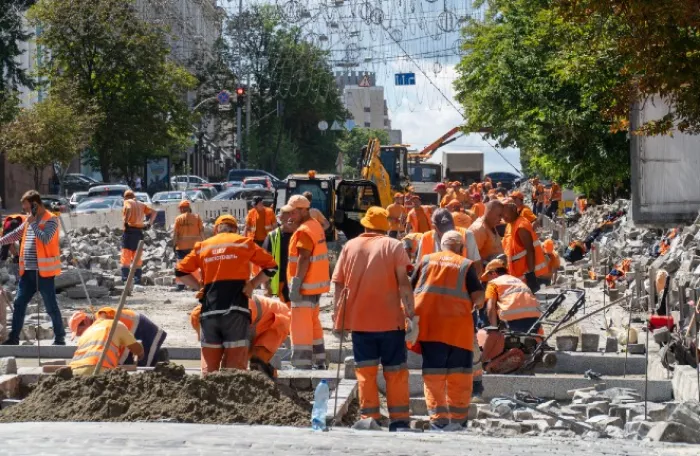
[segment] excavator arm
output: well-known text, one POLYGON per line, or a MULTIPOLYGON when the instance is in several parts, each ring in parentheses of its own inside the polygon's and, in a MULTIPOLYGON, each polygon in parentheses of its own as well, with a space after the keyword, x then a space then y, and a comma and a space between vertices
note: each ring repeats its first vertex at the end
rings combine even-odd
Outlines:
POLYGON ((392 188, 389 174, 382 163, 380 158, 381 150, 380 141, 375 138, 369 140, 368 146, 364 150, 362 160, 362 169, 361 174, 363 179, 373 182, 377 187, 381 204, 385 208, 393 202, 392 188))
POLYGON ((409 158, 412 159, 425 160, 429 158, 440 148, 456 140, 465 134, 463 133, 455 137, 460 132, 461 126, 458 126, 453 128, 429 145, 419 152, 409 154, 409 158))

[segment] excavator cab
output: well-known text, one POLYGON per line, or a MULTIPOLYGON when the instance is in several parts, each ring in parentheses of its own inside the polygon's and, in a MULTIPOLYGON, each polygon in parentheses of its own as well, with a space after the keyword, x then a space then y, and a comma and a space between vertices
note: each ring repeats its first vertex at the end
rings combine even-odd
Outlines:
POLYGON ((379 139, 371 139, 367 146, 363 147, 361 155, 360 166, 362 178, 375 184, 378 189, 381 206, 385 208, 393 202, 393 193, 399 191, 403 192, 411 185, 408 176, 408 151, 406 147, 401 145, 389 146, 380 146, 379 139))

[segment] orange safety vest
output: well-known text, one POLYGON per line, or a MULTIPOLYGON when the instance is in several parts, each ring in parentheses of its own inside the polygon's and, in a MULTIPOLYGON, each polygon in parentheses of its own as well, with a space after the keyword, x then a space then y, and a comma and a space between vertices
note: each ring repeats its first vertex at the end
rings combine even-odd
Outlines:
MULTIPOLYGON (((80 338, 72 360, 69 364, 72 369, 89 366, 96 366, 105 347, 113 323, 116 323, 112 320, 106 319, 95 323, 88 328, 80 338)), ((118 365, 120 351, 120 347, 111 342, 101 368, 110 369, 115 369, 118 365)))
MULTIPOLYGON (((59 237, 60 223, 54 235, 47 244, 43 243, 38 237, 35 237, 35 245, 37 256, 37 262, 39 275, 44 278, 59 276, 61 271, 60 248, 59 237)), ((19 268, 20 276, 24 274, 25 269, 24 248, 26 240, 27 232, 31 227, 26 224, 22 237, 19 262, 19 268)), ((52 213, 46 211, 38 222, 39 229, 43 229, 48 221, 55 217, 52 213)))
POLYGON ((420 317, 418 341, 431 341, 440 342, 472 351, 474 339, 473 321, 472 317, 473 305, 466 287, 466 274, 473 261, 449 251, 444 251, 424 256, 419 265, 419 280, 414 292, 415 298, 415 314, 420 317))
MULTIPOLYGON (((123 308, 121 313, 119 321, 123 323, 132 334, 134 334, 138 325, 140 318, 140 314, 132 310, 123 308)), ((113 320, 116 315, 116 309, 110 307, 106 307, 99 310, 105 311, 109 318, 113 320)))
MULTIPOLYGON (((435 230, 431 230, 430 232, 424 233, 419 242, 418 247, 418 254, 417 259, 420 260, 425 256, 436 252, 440 252, 441 248, 435 236, 435 230)), ((463 238, 463 247, 460 255, 465 258, 467 257, 467 251, 466 247, 467 243, 467 230, 463 228, 454 228, 462 234, 463 238)))
POLYGON ((198 241, 202 240, 202 222, 200 217, 196 214, 190 212, 179 215, 175 220, 174 232, 177 236, 176 250, 191 250, 198 241))
MULTIPOLYGON (((252 239, 256 233, 257 225, 260 221, 261 216, 257 209, 253 208, 248 213, 246 219, 246 236, 252 239)), ((265 232, 268 233, 275 229, 276 225, 276 218, 272 208, 264 207, 264 218, 265 232)))
POLYGON ((510 321, 528 318, 539 318, 542 314, 536 297, 523 281, 510 275, 506 274, 489 281, 497 287, 498 301, 498 315, 500 320, 505 321, 510 321))
POLYGON ((146 214, 152 212, 145 204, 135 199, 124 200, 123 213, 123 218, 125 225, 136 228, 144 228, 144 221, 146 214))
POLYGON ((582 213, 586 210, 587 206, 587 200, 582 198, 580 198, 577 200, 578 204, 578 208, 580 213, 582 213))
POLYGON ((432 225, 430 221, 430 210, 420 205, 419 209, 415 208, 410 211, 408 215, 409 221, 413 232, 424 233, 432 229, 432 225))
MULTIPOLYGON (((275 299, 259 296, 254 296, 249 301, 249 308, 251 312, 251 326, 250 337, 253 347, 260 346, 264 347, 270 354, 274 354, 289 334, 291 325, 291 310, 288 305, 275 299)), ((269 362, 269 359, 265 359, 264 362, 269 362)))
POLYGON ((524 280, 525 273, 528 272, 527 259, 527 252, 519 239, 516 235, 517 231, 522 228, 528 231, 532 237, 535 254, 535 274, 539 277, 546 275, 548 270, 546 260, 539 240, 530 223, 524 217, 518 217, 514 222, 507 225, 503 243, 504 252, 508 259, 508 268, 511 275, 524 280))
POLYGON ((559 185, 553 183, 551 189, 551 200, 554 201, 561 201, 562 199, 562 193, 561 189, 559 185))
POLYGON ((551 202, 551 189, 545 189, 543 199, 545 206, 549 206, 549 205, 551 202))
POLYGON ((300 232, 307 234, 313 243, 313 247, 310 258, 310 264, 307 272, 302 281, 301 290, 301 294, 306 296, 317 295, 330 291, 330 266, 325 235, 322 228, 318 222, 312 219, 301 224, 290 240, 287 276, 288 276, 288 283, 291 283, 291 278, 296 276, 299 258, 299 253, 297 245, 300 232))
POLYGON ((545 190, 543 185, 539 183, 536 187, 536 190, 537 202, 540 203, 544 202, 544 196, 545 190))

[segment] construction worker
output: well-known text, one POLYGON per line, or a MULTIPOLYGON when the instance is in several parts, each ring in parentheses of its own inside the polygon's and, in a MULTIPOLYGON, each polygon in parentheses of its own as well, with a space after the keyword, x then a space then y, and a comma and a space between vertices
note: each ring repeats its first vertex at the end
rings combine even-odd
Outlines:
POLYGON ((266 285, 266 294, 269 296, 277 296, 281 301, 290 305, 289 290, 286 275, 288 265, 289 251, 289 244, 293 234, 299 226, 291 217, 291 208, 287 206, 283 206, 280 210, 280 226, 268 234, 267 238, 263 244, 263 248, 271 254, 278 265, 278 269, 276 273, 266 285))
POLYGON ((106 350, 106 354, 101 369, 114 369, 118 367, 120 358, 124 352, 128 351, 139 360, 144 356, 144 349, 141 343, 137 341, 126 325, 120 321, 116 322, 117 327, 108 347, 107 344, 108 336, 115 321, 105 312, 101 309, 97 312, 95 321, 83 332, 79 339, 72 359, 69 365, 75 375, 91 375, 98 363, 102 352, 106 350))
POLYGON ((588 207, 588 203, 586 198, 584 194, 579 194, 576 198, 574 202, 574 208, 576 212, 582 215, 588 207))
POLYGON ((471 207, 472 213, 473 211, 477 218, 483 216, 485 211, 485 206, 482 202, 482 196, 480 192, 474 192, 471 196, 473 203, 471 207))
POLYGON ((481 271, 480 256, 473 233, 463 228, 455 228, 454 220, 448 209, 442 208, 437 210, 433 213, 432 222, 434 229, 424 234, 419 242, 418 251, 416 258, 416 263, 420 263, 420 261, 424 256, 440 251, 440 244, 442 235, 448 231, 452 230, 456 230, 462 234, 463 238, 462 244, 463 248, 462 255, 476 263, 477 272, 481 271))
POLYGON ((509 274, 525 282, 535 294, 539 289, 539 283, 537 278, 547 274, 547 264, 538 237, 530 223, 518 213, 516 204, 512 200, 504 204, 503 219, 507 223, 506 232, 503 241, 503 248, 508 260, 508 266, 509 274))
POLYGON ((542 244, 543 251, 547 260, 547 273, 539 278, 541 284, 548 286, 557 282, 558 270, 560 266, 560 260, 559 256, 555 250, 555 245, 553 239, 546 239, 542 244))
MULTIPOLYGON (((316 209, 317 208, 310 207, 309 212, 311 217, 318 222, 321 226, 324 232, 330 228, 330 223, 320 210, 316 209)), ((313 196, 311 192, 307 191, 302 194, 309 202, 311 205, 313 202, 313 196)))
POLYGON ((475 220, 468 230, 473 234, 479 253, 481 260, 484 265, 497 256, 503 254, 503 248, 501 243, 501 239, 497 232, 496 228, 501 221, 503 210, 503 204, 499 201, 491 201, 485 205, 485 212, 483 216, 475 220))
POLYGON ((470 227, 473 222, 473 220, 469 215, 462 211, 462 204, 457 200, 453 200, 445 207, 451 212, 456 227, 466 229, 470 227))
POLYGON ((524 199, 525 197, 523 193, 519 191, 514 191, 510 193, 510 197, 516 205, 518 210, 518 214, 523 217, 530 222, 533 226, 533 228, 536 228, 538 223, 538 218, 532 211, 529 207, 524 204, 524 199))
POLYGON ((441 251, 423 257, 413 277, 415 289, 415 310, 419 323, 417 342, 423 358, 424 391, 432 428, 439 430, 465 430, 467 423, 467 415, 473 389, 473 364, 476 341, 472 313, 483 306, 484 294, 474 263, 459 254, 464 249, 462 232, 448 230, 441 238, 441 251))
POLYGON ((377 380, 379 365, 383 365, 383 374, 386 381, 387 403, 390 421, 389 431, 409 427, 409 397, 405 321, 413 319, 413 294, 407 272, 410 262, 401 242, 385 235, 389 228, 388 212, 380 207, 370 207, 361 221, 366 233, 349 241, 344 247, 338 259, 332 279, 335 285, 334 302, 335 330, 351 330, 356 374, 358 380, 361 417, 377 419, 381 417, 377 380))
POLYGON ((448 193, 448 189, 445 183, 439 182, 434 186, 433 190, 437 195, 437 200, 440 207, 444 207, 443 204, 445 198, 447 193, 448 193))
POLYGON ((411 262, 415 262, 415 257, 418 251, 418 246, 422 237, 424 233, 409 233, 402 238, 402 243, 407 254, 411 262))
MULTIPOLYGON (((123 323, 136 340, 141 342, 144 352, 138 359, 138 367, 154 366, 159 361, 168 361, 167 351, 161 348, 167 336, 166 332, 143 314, 124 308, 121 313, 119 321, 123 323)), ((81 337, 83 333, 95 323, 95 317, 81 310, 76 312, 69 318, 69 324, 72 334, 72 338, 81 337)), ((119 364, 133 364, 133 356, 129 350, 122 350, 119 357, 119 364)), ((102 307, 95 314, 103 314, 112 321, 116 315, 116 309, 109 307, 102 307)))
POLYGON ((325 234, 319 222, 312 218, 309 211, 310 203, 308 199, 300 195, 293 195, 283 210, 291 212, 290 218, 299 225, 290 240, 287 276, 292 312, 291 337, 292 349, 291 363, 293 367, 303 369, 319 368, 326 369, 325 348, 322 327, 320 321, 320 296, 324 293, 330 291, 330 266, 325 234))
POLYGON ((536 216, 543 212, 544 208, 544 199, 545 189, 543 183, 542 185, 537 177, 533 181, 533 192, 532 196, 533 208, 533 212, 536 216))
MULTIPOLYGON (((528 332, 542 314, 537 299, 529 287, 521 280, 508 274, 506 263, 499 259, 494 259, 487 265, 481 277, 482 281, 487 282, 485 298, 487 302, 487 312, 490 326, 498 326, 499 321, 505 322, 511 330, 519 332, 528 332)), ((540 328, 534 328, 535 332, 540 328)))
POLYGON ((232 368, 245 369, 248 361, 250 314, 248 307, 248 299, 256 288, 274 276, 278 268, 272 256, 259 246, 251 239, 237 234, 238 222, 232 215, 226 214, 217 218, 214 227, 214 236, 195 244, 194 249, 182 260, 177 263, 176 276, 191 289, 200 289, 200 282, 191 274, 200 270, 204 288, 200 302, 203 306, 200 318, 201 330, 201 341, 202 373, 206 374, 224 368, 232 368), (259 266, 261 270, 253 279, 249 281, 251 264, 259 266))
POLYGON ((0 238, 0 245, 12 245, 20 240, 19 257, 19 281, 16 295, 10 333, 2 345, 18 345, 25 319, 27 306, 37 291, 41 294, 46 310, 51 319, 54 333, 54 345, 65 345, 65 331, 56 296, 54 278, 60 274, 61 270, 59 235, 59 223, 56 216, 46 209, 38 192, 31 189, 22 196, 21 201, 23 212, 30 215, 16 228, 0 238))
MULTIPOLYGON (((124 231, 122 236, 121 265, 121 273, 123 282, 126 282, 128 277, 130 268, 134 260, 138 244, 143 238, 143 232, 146 227, 145 222, 145 217, 150 217, 149 221, 149 225, 153 224, 157 213, 148 206, 137 200, 133 191, 129 189, 124 192, 124 202, 122 214, 123 215, 124 231)), ((134 284, 141 284, 142 268, 142 260, 139 259, 134 276, 134 284)))
POLYGON ((261 246, 266 238, 268 233, 275 229, 276 225, 276 219, 274 211, 264 205, 262 196, 255 196, 252 200, 252 207, 249 211, 246 217, 246 224, 245 233, 246 237, 253 239, 256 244, 261 246))
MULTIPOLYGON (((271 378, 276 378, 277 374, 276 369, 271 365, 271 361, 278 349, 289 335, 291 322, 291 311, 287 305, 275 299, 254 295, 248 302, 251 319, 249 345, 250 343, 249 360, 251 370, 258 370, 266 374, 271 378)), ((190 313, 190 322, 199 339, 201 330, 200 325, 201 303, 190 313)))
POLYGON ((420 196, 414 195, 411 202, 412 202, 413 208, 408 213, 407 219, 408 221, 408 228, 410 232, 419 233, 424 233, 432 229, 430 221, 431 217, 429 207, 422 206, 420 196))
MULTIPOLYGON (((181 260, 190 253, 196 243, 204 240, 204 232, 203 221, 198 215, 193 213, 191 209, 191 203, 187 200, 183 200, 178 204, 178 208, 181 214, 175 219, 173 231, 173 247, 178 260, 181 260)), ((178 282, 177 290, 182 291, 185 289, 185 285, 178 282)))
POLYGON ((394 202, 387 207, 388 216, 390 225, 388 235, 396 240, 401 232, 405 232, 406 211, 404 204, 404 197, 402 193, 396 193, 394 196, 394 202))

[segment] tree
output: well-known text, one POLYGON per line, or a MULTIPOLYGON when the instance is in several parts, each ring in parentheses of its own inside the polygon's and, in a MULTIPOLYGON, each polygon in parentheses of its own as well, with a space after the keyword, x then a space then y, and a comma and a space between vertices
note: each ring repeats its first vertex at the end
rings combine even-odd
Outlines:
POLYGON ((18 61, 18 57, 22 55, 18 43, 28 40, 32 35, 24 30, 22 22, 22 13, 32 1, 28 0, 0 0, 0 98, 10 97, 12 92, 17 90, 19 86, 32 86, 32 80, 18 61))
POLYGON ((579 43, 577 37, 587 32, 559 17, 550 0, 495 0, 490 2, 486 20, 482 23, 471 22, 464 31, 467 52, 458 66, 459 77, 455 84, 459 100, 466 109, 466 131, 490 130, 489 136, 504 146, 519 146, 523 155, 524 171, 542 174, 565 184, 573 184, 584 191, 598 195, 611 195, 620 183, 627 184, 629 173, 629 144, 624 132, 616 132, 611 121, 603 116, 599 101, 604 88, 619 70, 619 62, 613 59, 598 68, 595 77, 587 78, 591 71, 569 72, 572 43, 579 43))
POLYGON ((361 156, 362 147, 367 146, 371 138, 378 138, 381 144, 389 144, 389 136, 387 131, 381 130, 357 127, 348 132, 343 132, 338 140, 338 144, 339 152, 343 155, 344 163, 344 168, 343 173, 344 177, 352 177, 359 175, 359 163, 361 156))
POLYGON ((49 97, 33 105, 31 109, 21 111, 13 121, 4 126, 0 134, 0 149, 10 162, 20 164, 34 171, 34 178, 35 188, 39 189, 43 170, 50 165, 56 164, 66 167, 73 158, 84 148, 88 145, 94 121, 91 117, 79 114, 70 106, 65 104, 56 97, 49 97))
POLYGON ((51 58, 42 69, 55 93, 72 93, 70 99, 77 113, 85 114, 94 111, 99 114, 88 150, 87 162, 99 168, 105 182, 116 169, 123 175, 131 177, 135 171, 142 168, 147 158, 171 154, 188 143, 192 130, 193 117, 188 107, 184 95, 197 84, 195 78, 182 67, 168 60, 169 49, 164 31, 141 20, 137 15, 134 0, 79 0, 65 1, 39 0, 30 12, 30 18, 41 23, 43 30, 39 42, 49 48, 51 58))

